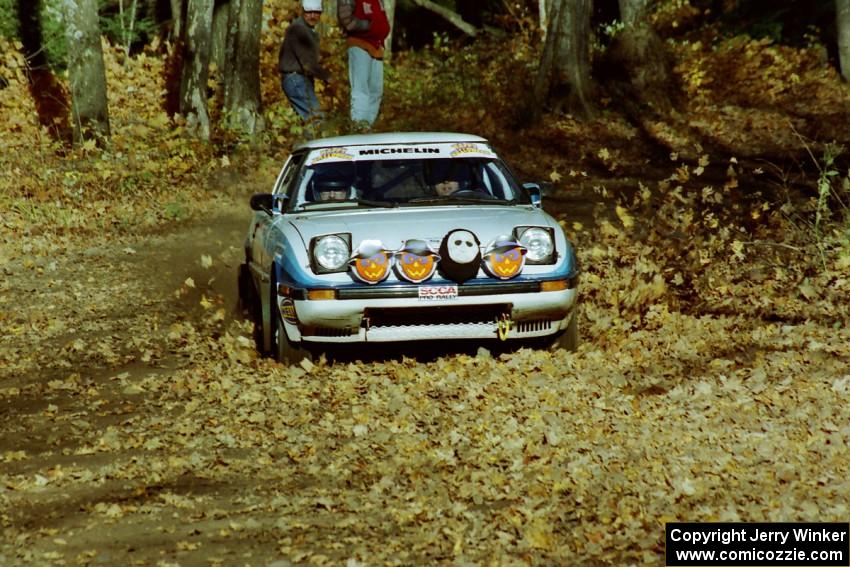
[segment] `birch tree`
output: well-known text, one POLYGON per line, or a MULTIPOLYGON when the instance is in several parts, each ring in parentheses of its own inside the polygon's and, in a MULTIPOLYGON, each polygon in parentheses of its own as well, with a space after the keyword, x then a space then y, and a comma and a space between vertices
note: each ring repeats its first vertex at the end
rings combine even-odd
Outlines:
POLYGON ((213 0, 188 0, 183 61, 180 86, 179 111, 186 119, 188 133, 205 140, 210 140, 210 122, 208 110, 207 89, 208 70, 210 58, 213 10, 214 4, 213 0))
POLYGON ((103 138, 110 136, 107 95, 107 87, 98 17, 97 0, 62 0, 61 6, 64 20, 68 54, 68 68, 70 91, 72 102, 72 118, 75 142, 81 143, 92 136, 103 138))
POLYGON ((548 11, 548 5, 552 0, 539 0, 538 5, 538 16, 539 26, 542 33, 544 40, 548 29, 549 16, 548 11))
POLYGON ((840 72, 845 81, 850 82, 850 0, 836 0, 837 32, 840 72))

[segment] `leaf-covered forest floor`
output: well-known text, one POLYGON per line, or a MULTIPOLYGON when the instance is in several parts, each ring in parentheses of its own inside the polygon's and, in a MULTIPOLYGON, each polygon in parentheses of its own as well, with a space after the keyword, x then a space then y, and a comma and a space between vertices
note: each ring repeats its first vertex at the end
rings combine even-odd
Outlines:
POLYGON ((247 196, 268 187, 299 128, 280 99, 271 65, 279 35, 273 25, 264 42, 264 91, 271 134, 254 146, 224 135, 212 147, 190 141, 156 109, 161 57, 144 52, 124 64, 117 49, 107 52, 113 137, 110 146, 61 150, 37 129, 13 44, 2 44, 2 71, 13 80, 1 91, 0 184, 0 565, 224 565, 481 563, 622 565, 663 564, 664 521, 847 521, 850 459, 850 242, 846 163, 831 143, 847 124, 847 87, 812 53, 738 39, 710 48, 671 43, 687 101, 675 117, 637 128, 611 107, 589 123, 551 113, 534 129, 517 130, 496 87, 508 69, 523 72, 518 48, 509 61, 469 47, 399 55, 389 72, 381 129, 454 129, 488 135, 524 178, 555 181, 545 207, 559 217, 577 245, 582 268, 582 344, 577 352, 506 351, 498 345, 431 345, 348 353, 310 365, 286 367, 255 355, 249 327, 236 310, 235 272, 248 219, 247 196), (445 104, 460 92, 486 93, 495 112, 479 113, 474 93, 460 110, 445 104), (705 83, 732 61, 740 75, 721 85, 705 83), (488 60, 473 77, 455 71, 488 60))

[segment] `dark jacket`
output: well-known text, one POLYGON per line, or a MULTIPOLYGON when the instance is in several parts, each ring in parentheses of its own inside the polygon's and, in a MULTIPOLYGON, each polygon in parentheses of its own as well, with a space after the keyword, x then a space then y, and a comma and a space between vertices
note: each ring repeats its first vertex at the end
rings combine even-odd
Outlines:
POLYGON ((279 52, 279 69, 282 74, 294 72, 326 81, 330 79, 330 73, 319 64, 319 34, 307 24, 302 17, 298 17, 290 23, 286 31, 284 39, 279 52))

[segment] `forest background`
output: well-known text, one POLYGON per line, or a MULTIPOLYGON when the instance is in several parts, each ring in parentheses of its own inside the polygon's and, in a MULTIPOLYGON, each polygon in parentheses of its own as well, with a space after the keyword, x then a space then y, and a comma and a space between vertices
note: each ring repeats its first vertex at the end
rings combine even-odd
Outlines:
MULTIPOLYGON (((576 353, 488 349, 385 352, 288 368, 257 356, 246 324, 232 301, 250 193, 266 191, 304 128, 280 92, 276 53, 297 4, 280 0, 0 2, 0 328, 0 513, 0 564, 106 564, 475 563, 662 564, 665 521, 847 521, 850 430, 850 186, 846 148, 850 134, 850 92, 841 71, 849 11, 845 0, 777 3, 740 0, 445 2, 412 1, 395 4, 394 40, 377 131, 450 130, 485 135, 524 179, 553 184, 544 202, 576 244, 582 268, 582 345, 576 353)), ((324 134, 347 132, 344 45, 329 3, 322 27, 325 62, 342 87, 318 93, 328 112, 324 134)))

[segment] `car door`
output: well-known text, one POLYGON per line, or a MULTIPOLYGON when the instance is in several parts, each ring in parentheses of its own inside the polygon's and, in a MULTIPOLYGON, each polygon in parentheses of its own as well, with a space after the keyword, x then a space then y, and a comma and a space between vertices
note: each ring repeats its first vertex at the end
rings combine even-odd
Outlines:
POLYGON ((255 216, 255 222, 252 228, 252 258, 255 264, 255 268, 267 277, 269 268, 273 259, 274 242, 268 240, 274 237, 274 232, 270 230, 273 224, 287 206, 287 202, 291 195, 293 183, 304 160, 305 153, 298 153, 290 156, 281 171, 272 190, 272 194, 276 196, 272 215, 261 213, 255 216))

